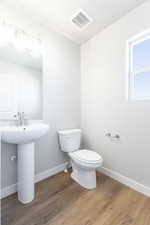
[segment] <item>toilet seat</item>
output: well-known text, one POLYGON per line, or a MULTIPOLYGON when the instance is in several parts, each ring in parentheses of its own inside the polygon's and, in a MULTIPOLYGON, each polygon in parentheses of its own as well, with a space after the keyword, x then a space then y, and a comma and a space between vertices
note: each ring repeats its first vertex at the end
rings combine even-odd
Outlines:
POLYGON ((92 151, 93 150, 81 149, 83 150, 79 150, 69 153, 70 157, 74 159, 78 160, 85 163, 89 163, 91 164, 98 163, 103 161, 102 157, 96 152, 92 151))
POLYGON ((78 183, 85 188, 90 189, 96 188, 96 169, 101 166, 103 165, 103 160, 99 154, 91 150, 81 149, 83 150, 77 150, 73 152, 70 152, 69 155, 71 159, 72 171, 71 175, 72 179, 78 183))

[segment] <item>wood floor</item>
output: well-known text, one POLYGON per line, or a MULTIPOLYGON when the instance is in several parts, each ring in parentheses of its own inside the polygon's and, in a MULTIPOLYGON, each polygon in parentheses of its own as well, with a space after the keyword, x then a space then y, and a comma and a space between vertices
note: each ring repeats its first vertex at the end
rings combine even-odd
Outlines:
POLYGON ((98 182, 97 189, 93 190, 87 190, 81 187, 70 179, 69 174, 61 173, 41 182, 36 185, 36 199, 31 203, 27 205, 23 205, 18 202, 16 194, 2 200, 2 225, 150 225, 150 199, 127 187, 99 173, 97 178, 98 182))

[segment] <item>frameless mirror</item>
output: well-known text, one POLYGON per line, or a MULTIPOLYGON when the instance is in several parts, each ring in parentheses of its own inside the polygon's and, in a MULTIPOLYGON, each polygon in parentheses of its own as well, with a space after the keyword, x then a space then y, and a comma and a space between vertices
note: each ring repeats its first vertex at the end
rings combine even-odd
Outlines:
POLYGON ((42 119, 42 71, 42 58, 41 43, 39 40, 32 38, 22 31, 4 23, 1 23, 0 26, 0 119, 10 120, 14 119, 14 115, 18 112, 24 112, 25 116, 29 119, 42 119))

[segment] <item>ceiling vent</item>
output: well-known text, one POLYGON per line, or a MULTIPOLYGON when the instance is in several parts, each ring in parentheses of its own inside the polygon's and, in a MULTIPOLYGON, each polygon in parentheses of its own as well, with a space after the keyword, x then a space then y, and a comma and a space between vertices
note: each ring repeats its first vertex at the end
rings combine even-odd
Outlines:
POLYGON ((76 27, 80 28, 81 29, 85 28, 85 26, 86 28, 88 24, 89 25, 92 21, 92 19, 82 10, 80 10, 76 13, 75 14, 72 18, 72 23, 76 25, 76 27))

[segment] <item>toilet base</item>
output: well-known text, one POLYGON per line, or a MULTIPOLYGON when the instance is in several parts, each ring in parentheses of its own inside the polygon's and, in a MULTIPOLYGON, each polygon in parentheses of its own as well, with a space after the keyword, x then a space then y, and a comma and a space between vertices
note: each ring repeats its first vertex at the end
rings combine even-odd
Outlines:
POLYGON ((72 168, 73 172, 71 174, 71 178, 78 183, 83 187, 87 189, 95 189, 96 187, 96 173, 95 168, 91 168, 85 167, 81 165, 77 164, 76 163, 72 161, 71 164, 72 162, 72 168))

